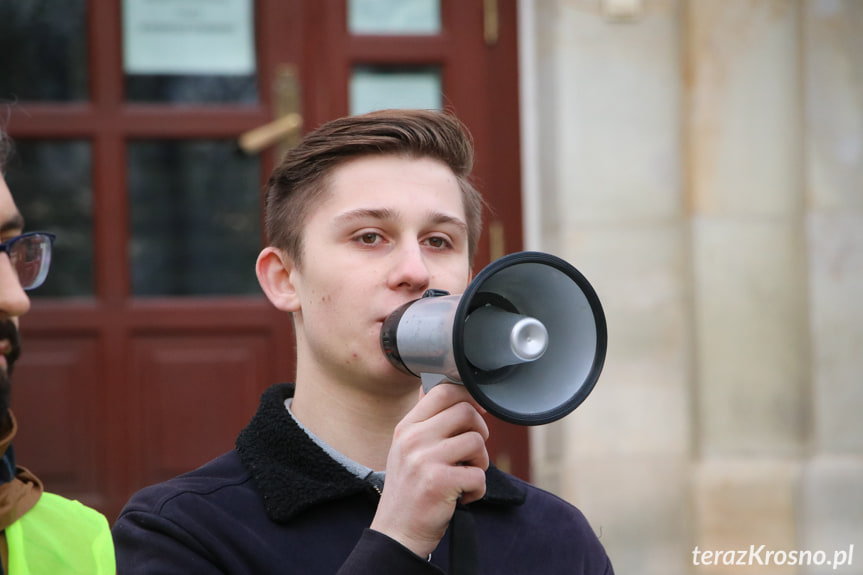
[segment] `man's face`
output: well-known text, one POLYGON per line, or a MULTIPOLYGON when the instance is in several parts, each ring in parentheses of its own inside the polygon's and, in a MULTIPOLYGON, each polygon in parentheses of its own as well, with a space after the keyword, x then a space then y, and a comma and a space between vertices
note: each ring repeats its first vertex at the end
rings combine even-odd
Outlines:
MULTIPOLYGON (((19 352, 18 343, 18 318, 29 310, 30 302, 28 297, 21 287, 17 274, 7 254, 0 254, 0 409, 7 407, 10 390, 9 375, 19 352)), ((0 241, 5 241, 22 233, 23 221, 4 179, 0 175, 0 241)))
POLYGON ((374 156, 355 159, 337 168, 330 176, 327 197, 309 216, 303 231, 302 268, 293 268, 290 277, 297 295, 294 313, 298 345, 298 376, 327 377, 356 386, 369 386, 376 391, 402 393, 417 386, 419 381, 394 369, 379 348, 382 321, 397 307, 420 297, 429 287, 462 294, 470 279, 465 211, 461 191, 453 172, 442 163, 431 159, 412 159, 395 156, 374 156))

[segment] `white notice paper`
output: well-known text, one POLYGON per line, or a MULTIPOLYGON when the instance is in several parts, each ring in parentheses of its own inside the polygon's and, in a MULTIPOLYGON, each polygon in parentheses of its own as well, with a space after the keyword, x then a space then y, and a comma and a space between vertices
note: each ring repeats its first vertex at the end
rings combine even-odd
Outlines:
POLYGON ((253 0, 123 0, 124 70, 127 74, 222 75, 251 75, 255 72, 253 0))

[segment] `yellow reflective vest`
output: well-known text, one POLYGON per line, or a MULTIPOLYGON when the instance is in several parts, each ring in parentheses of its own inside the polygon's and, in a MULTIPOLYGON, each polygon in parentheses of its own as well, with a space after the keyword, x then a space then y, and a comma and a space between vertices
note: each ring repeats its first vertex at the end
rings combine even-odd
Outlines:
POLYGON ((116 571, 113 543, 108 523, 105 517, 97 511, 82 504, 51 493, 43 493, 36 505, 17 521, 5 529, 9 553, 8 568, 10 575, 58 575, 73 574, 114 575, 116 571))

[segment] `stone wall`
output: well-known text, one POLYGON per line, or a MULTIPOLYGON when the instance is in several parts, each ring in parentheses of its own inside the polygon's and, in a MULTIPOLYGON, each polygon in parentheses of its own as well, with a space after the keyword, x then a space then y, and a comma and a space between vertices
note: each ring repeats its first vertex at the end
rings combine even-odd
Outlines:
POLYGON ((533 431, 534 481, 580 506, 601 536, 620 574, 755 573, 863 573, 863 0, 652 0, 607 3, 599 0, 538 0, 528 3, 530 59, 521 63, 541 105, 526 115, 536 119, 536 145, 525 156, 537 164, 538 244, 527 247, 556 253, 575 264, 595 285, 608 315, 609 347, 606 368, 592 396, 568 419, 533 431), (853 564, 836 569, 769 564, 756 567, 693 565, 693 549, 823 550, 828 554, 857 545, 853 564), (610 17, 607 8, 616 4, 636 7, 631 19, 610 17))

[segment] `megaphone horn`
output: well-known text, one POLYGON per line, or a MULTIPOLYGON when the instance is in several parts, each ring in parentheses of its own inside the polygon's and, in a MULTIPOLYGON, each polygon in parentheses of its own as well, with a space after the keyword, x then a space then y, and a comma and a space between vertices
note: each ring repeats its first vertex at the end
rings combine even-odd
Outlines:
POLYGON ((545 424, 562 418, 581 404, 594 387, 604 364, 607 344, 606 321, 599 299, 586 278, 571 265, 558 257, 540 252, 519 252, 502 257, 485 267, 468 286, 463 295, 451 295, 439 290, 429 290, 420 298, 398 308, 384 322, 381 333, 381 347, 391 363, 399 369, 420 378, 426 391, 444 381, 463 384, 480 405, 502 420, 521 425, 545 424))

